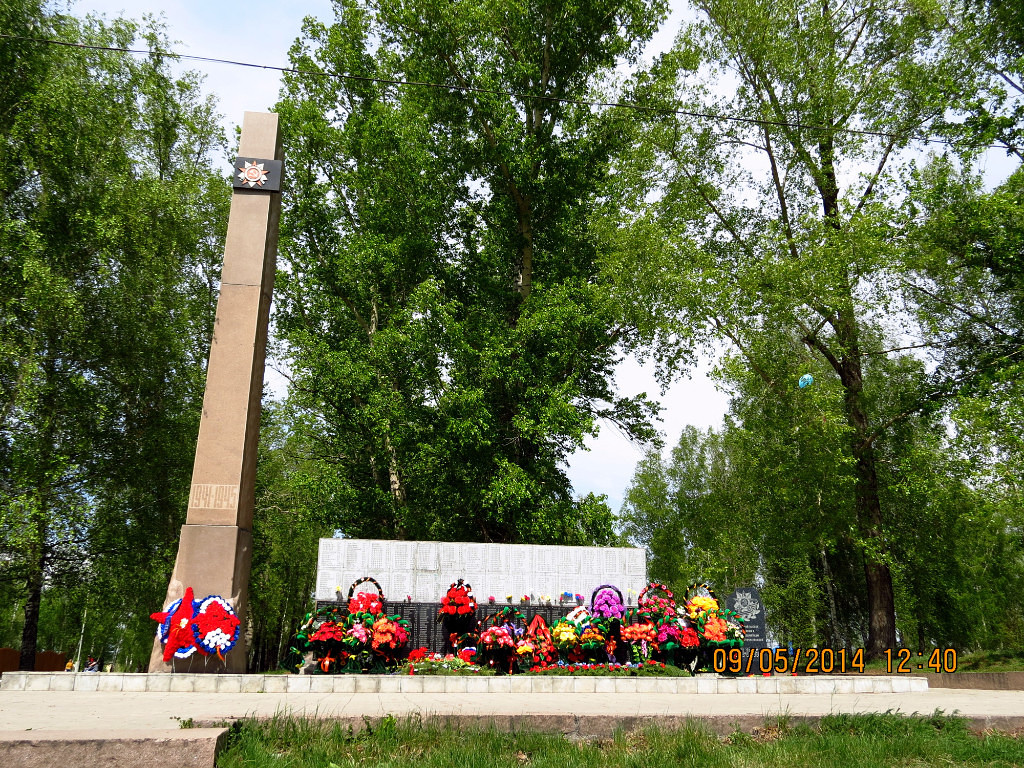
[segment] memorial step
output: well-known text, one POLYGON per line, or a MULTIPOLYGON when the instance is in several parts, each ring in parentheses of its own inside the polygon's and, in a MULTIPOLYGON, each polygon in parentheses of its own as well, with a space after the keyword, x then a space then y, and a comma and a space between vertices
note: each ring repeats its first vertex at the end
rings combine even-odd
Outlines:
POLYGON ((85 673, 7 672, 0 677, 0 691, 64 691, 242 693, 413 693, 431 694, 452 693, 585 693, 608 694, 636 693, 721 694, 840 694, 901 693, 927 691, 930 684, 927 676, 841 675, 731 677, 700 673, 693 677, 628 677, 517 675, 509 676, 367 675, 338 675, 139 673, 85 673))

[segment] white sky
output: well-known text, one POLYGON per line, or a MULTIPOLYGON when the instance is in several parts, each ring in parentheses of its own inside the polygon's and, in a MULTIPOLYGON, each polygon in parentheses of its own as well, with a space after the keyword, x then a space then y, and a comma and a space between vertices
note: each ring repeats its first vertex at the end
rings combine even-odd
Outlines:
MULTIPOLYGON (((70 4, 76 16, 94 12, 110 18, 120 16, 138 19, 148 14, 163 17, 177 53, 281 66, 288 66, 287 50, 298 35, 303 16, 313 15, 326 23, 334 18, 330 0, 249 0, 243 3, 236 0, 169 0, 159 3, 149 0, 79 0, 70 4)), ((619 367, 616 378, 619 391, 626 396, 644 392, 664 405, 661 428, 666 437, 666 447, 672 446, 687 423, 703 428, 719 426, 729 400, 708 377, 709 365, 700 366, 689 380, 678 381, 662 396, 651 369, 627 358, 619 367)), ((644 448, 630 443, 613 426, 605 425, 597 438, 587 442, 588 451, 579 451, 570 458, 569 475, 577 494, 592 492, 606 494, 613 511, 617 511, 644 448)), ((245 111, 267 111, 278 99, 280 72, 201 62, 185 62, 185 67, 205 74, 205 91, 215 95, 230 137, 245 111)), ((686 0, 671 0, 672 13, 649 47, 652 52, 669 48, 686 8, 686 0)), ((991 153, 982 167, 989 185, 1005 177, 1008 165, 1000 153, 991 153)), ((268 369, 268 381, 283 392, 282 378, 268 369)))

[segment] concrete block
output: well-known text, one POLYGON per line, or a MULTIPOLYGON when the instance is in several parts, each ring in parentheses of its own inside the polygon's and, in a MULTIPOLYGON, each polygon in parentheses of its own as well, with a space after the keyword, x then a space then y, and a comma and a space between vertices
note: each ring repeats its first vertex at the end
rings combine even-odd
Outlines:
MULTIPOLYGON (((49 673, 33 673, 27 677, 24 690, 31 691, 46 691, 51 690, 51 683, 53 674, 49 673)), ((101 677, 97 672, 96 677, 101 677)))
POLYGON ((108 692, 121 692, 123 689, 123 674, 109 673, 98 674, 99 680, 97 690, 108 692))
MULTIPOLYGON (((552 676, 550 679, 552 693, 573 693, 573 682, 572 678, 565 676, 552 676)), ((622 682, 621 680, 617 680, 615 684, 622 682)))
POLYGON ((511 693, 523 693, 528 694, 533 692, 533 678, 528 676, 518 675, 510 677, 511 693))
MULTIPOLYGON (((0 689, 7 691, 20 691, 25 690, 26 681, 27 677, 27 673, 13 671, 3 673, 0 677, 0 689)), ((77 674, 73 676, 77 677, 77 674)))
MULTIPOLYGON (((489 682, 491 678, 487 677, 467 677, 467 693, 485 693, 489 691, 489 682)), ((429 677, 423 677, 424 681, 429 680, 429 677)))
POLYGON ((193 691, 199 693, 216 693, 218 689, 218 678, 222 676, 217 674, 212 675, 208 674, 198 674, 194 676, 193 685, 193 691))
POLYGON ((147 692, 169 692, 172 675, 168 674, 158 674, 152 673, 147 675, 146 684, 146 688, 147 692))
POLYGON ((757 687, 758 680, 754 678, 742 678, 736 680, 736 692, 740 694, 754 694, 758 692, 757 687))
POLYGON ((224 674, 222 675, 216 675, 216 693, 242 693, 243 675, 238 675, 224 674))
POLYGON ((595 685, 594 689, 594 693, 611 694, 615 693, 615 678, 596 677, 594 680, 595 685))
POLYGON ((715 677, 702 675, 696 678, 698 694, 713 694, 717 693, 719 680, 715 677))
POLYGON ((333 693, 334 689, 334 680, 332 675, 315 675, 310 677, 309 684, 309 693, 333 693))
POLYGON ((265 675, 263 678, 263 690, 267 693, 284 693, 289 691, 289 679, 301 676, 295 675, 265 675))
POLYGON ((813 678, 813 693, 830 695, 835 693, 835 678, 826 677, 822 678, 813 678))
POLYGON ((225 678, 230 677, 239 681, 239 692, 244 693, 250 693, 263 692, 264 688, 264 680, 265 676, 261 674, 245 674, 241 675, 224 676, 225 678))
POLYGON ((718 681, 718 688, 717 692, 721 694, 734 694, 738 693, 738 681, 734 678, 723 678, 718 681))
POLYGON ((693 677, 684 677, 682 678, 675 678, 674 680, 676 687, 676 693, 687 695, 694 695, 698 692, 697 682, 697 678, 693 677))
POLYGON ((354 693, 356 689, 356 679, 354 675, 346 674, 332 676, 333 682, 333 693, 354 693))
POLYGON ((69 730, 6 732, 0 734, 0 764, 8 768, 49 768, 53 766, 71 765, 86 768, 93 766, 144 766, 173 765, 182 768, 213 768, 217 755, 226 743, 227 728, 198 728, 194 729, 153 729, 141 731, 121 730, 69 730))
MULTIPOLYGON (((59 675, 55 675, 51 680, 49 691, 69 691, 74 690, 75 676, 72 672, 59 675)), ((143 674, 137 677, 144 677, 143 674)), ((143 678, 143 687, 145 682, 143 678)))
POLYGON ((911 691, 911 679, 907 677, 894 677, 891 679, 892 689, 892 693, 903 693, 911 691))
MULTIPOLYGON (((405 675, 398 678, 399 684, 399 689, 401 693, 423 693, 423 681, 430 678, 427 676, 415 675, 411 676, 405 675)), ((353 689, 354 691, 354 682, 353 689)))
POLYGON ((75 687, 75 691, 84 691, 93 692, 98 690, 99 680, 99 673, 82 673, 76 675, 75 687))
MULTIPOLYGON (((816 677, 791 677, 790 679, 794 684, 794 693, 803 694, 812 694, 816 692, 816 687, 819 681, 816 677)), ((827 688, 832 689, 829 683, 827 688)))
POLYGON ((174 674, 170 675, 170 686, 169 690, 172 692, 194 692, 194 687, 195 675, 184 673, 186 674, 174 674))
POLYGON ((487 678, 488 682, 488 693, 511 693, 511 680, 510 676, 495 676, 487 678))
POLYGON ((401 693, 401 676, 397 675, 388 675, 379 677, 379 693, 401 693))
POLYGON ((636 693, 645 694, 651 694, 657 692, 659 680, 655 678, 633 678, 636 693))
POLYGON ((773 677, 762 677, 755 678, 757 686, 757 693, 761 694, 765 693, 774 694, 778 694, 780 691, 780 681, 787 678, 773 677))
POLYGON ((778 679, 778 693, 787 695, 794 694, 797 692, 796 682, 798 678, 792 677, 784 677, 778 679))
POLYGON ((443 682, 443 689, 445 693, 464 693, 468 692, 468 676, 456 675, 458 676, 448 676, 437 678, 443 682))
POLYGON ((535 676, 531 676, 532 684, 532 689, 534 693, 549 693, 553 692, 552 685, 552 678, 544 675, 539 675, 535 676))
POLYGON ((677 679, 673 678, 654 679, 654 688, 656 693, 669 694, 675 694, 678 692, 677 679))
POLYGON ((929 680, 925 677, 914 677, 909 679, 911 685, 910 690, 913 692, 925 692, 929 690, 929 680))
POLYGON ((834 680, 835 687, 834 692, 837 694, 851 694, 855 692, 854 689, 855 679, 848 677, 839 677, 834 680))
POLYGON ((147 689, 147 679, 148 675, 144 673, 125 673, 123 677, 121 690, 125 692, 145 692, 147 689))
POLYGON ((591 677, 574 677, 573 679, 573 693, 595 693, 595 678, 591 677))
POLYGON ((355 693, 377 693, 379 690, 379 682, 377 676, 369 675, 360 675, 355 678, 355 693))
POLYGON ((872 678, 859 676, 853 678, 853 693, 868 693, 873 692, 873 687, 872 678))
POLYGON ((873 676, 871 679, 873 684, 871 693, 893 693, 893 678, 882 676, 873 676))

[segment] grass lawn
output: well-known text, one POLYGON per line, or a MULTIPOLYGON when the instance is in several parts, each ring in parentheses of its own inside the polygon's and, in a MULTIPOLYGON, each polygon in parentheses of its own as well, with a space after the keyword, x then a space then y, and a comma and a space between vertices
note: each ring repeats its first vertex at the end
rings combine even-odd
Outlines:
POLYGON ((750 736, 739 732, 724 738, 698 727, 675 731, 652 729, 595 742, 571 742, 557 735, 523 732, 515 734, 398 722, 387 717, 374 730, 355 733, 330 721, 279 717, 267 722, 244 722, 235 727, 228 747, 217 760, 218 768, 345 768, 353 766, 428 768, 601 768, 605 767, 654 768, 695 768, 784 766, 841 768, 952 766, 1024 766, 1024 737, 1001 734, 972 735, 963 719, 936 714, 930 717, 905 717, 889 714, 828 716, 816 727, 788 727, 784 720, 770 725, 750 736))

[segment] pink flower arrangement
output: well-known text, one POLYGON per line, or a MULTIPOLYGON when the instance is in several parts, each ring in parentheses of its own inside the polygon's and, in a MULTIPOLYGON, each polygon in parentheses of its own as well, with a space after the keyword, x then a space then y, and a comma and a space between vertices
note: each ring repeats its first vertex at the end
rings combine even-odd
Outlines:
POLYGON ((514 648, 514 642, 507 629, 503 627, 489 627, 481 633, 479 640, 482 645, 487 648, 493 650, 504 648, 514 648))
POLYGON ((625 608, 618 594, 614 591, 610 589, 603 589, 595 596, 592 612, 593 616, 600 618, 622 618, 625 612, 625 608))
POLYGON ((346 634, 350 641, 360 644, 365 644, 371 641, 371 633, 362 623, 357 623, 349 629, 346 634))

